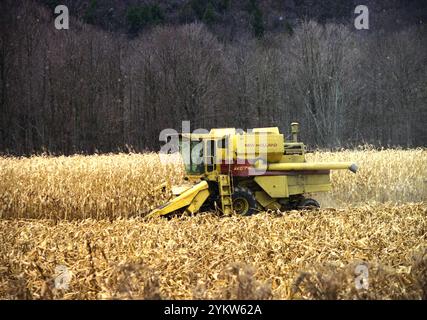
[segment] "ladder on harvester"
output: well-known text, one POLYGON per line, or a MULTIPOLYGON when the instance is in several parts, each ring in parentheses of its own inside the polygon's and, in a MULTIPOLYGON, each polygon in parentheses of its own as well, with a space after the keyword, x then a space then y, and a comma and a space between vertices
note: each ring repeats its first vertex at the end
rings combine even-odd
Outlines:
POLYGON ((219 182, 219 193, 221 200, 221 205, 223 214, 228 215, 232 214, 233 212, 232 197, 233 187, 232 189, 231 179, 229 175, 220 175, 218 176, 219 182))

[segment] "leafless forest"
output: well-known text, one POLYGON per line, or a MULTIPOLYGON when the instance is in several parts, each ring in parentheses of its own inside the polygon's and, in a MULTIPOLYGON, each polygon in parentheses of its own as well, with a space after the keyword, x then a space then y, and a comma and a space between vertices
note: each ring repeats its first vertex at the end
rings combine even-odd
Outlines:
POLYGON ((125 151, 129 148, 139 151, 148 149, 159 150, 159 131, 165 128, 181 129, 181 120, 191 120, 192 129, 231 126, 245 129, 260 126, 278 126, 287 133, 290 121, 299 121, 302 125, 302 137, 310 146, 349 147, 364 143, 386 146, 425 146, 427 139, 427 39, 425 25, 415 25, 389 30, 356 31, 351 24, 323 23, 307 20, 301 22, 290 32, 265 33, 262 37, 243 36, 232 40, 220 39, 205 22, 155 25, 133 37, 101 28, 72 17, 69 30, 55 30, 53 11, 47 6, 29 1, 1 1, 0 80, 0 153, 27 154, 46 151, 62 154, 125 151))
MULTIPOLYGON (((422 299, 427 299, 427 0, 365 0, 371 16, 370 30, 355 30, 353 0, 0 0, 0 299, 422 299), (191 120, 191 131, 197 128, 277 126, 288 134, 291 121, 301 122, 301 138, 313 152, 303 156, 310 164, 348 162, 358 164, 357 174, 339 170, 331 172, 331 192, 313 196, 322 203, 322 210, 268 210, 252 216, 223 215, 215 201, 216 210, 166 218, 146 217, 153 209, 173 199, 173 186, 188 184, 180 155, 159 156, 159 132, 166 128, 181 130, 182 120, 191 120), (70 9, 69 30, 56 30, 54 8, 61 3, 70 9)), ((324 170, 289 171, 303 190, 313 182, 324 190, 324 170)), ((189 212, 187 198, 195 204, 201 200, 188 189, 176 203, 189 212)), ((208 172, 202 177, 225 192, 221 180, 210 180, 208 172)), ((285 171, 279 187, 289 189, 285 171)), ((227 185, 234 200, 235 190, 231 178, 227 185)), ((301 161, 285 152, 285 162, 301 161)))

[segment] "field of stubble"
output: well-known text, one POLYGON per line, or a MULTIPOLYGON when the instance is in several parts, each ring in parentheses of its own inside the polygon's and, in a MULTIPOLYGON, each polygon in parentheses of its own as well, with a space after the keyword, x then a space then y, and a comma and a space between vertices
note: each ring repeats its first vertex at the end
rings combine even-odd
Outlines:
POLYGON ((309 161, 354 161, 361 167, 357 174, 341 171, 334 172, 332 176, 334 190, 329 194, 315 195, 322 203, 324 209, 313 212, 271 212, 248 217, 220 217, 214 213, 204 213, 193 217, 147 220, 143 218, 145 214, 169 198, 171 185, 180 183, 183 177, 182 167, 172 155, 170 164, 162 165, 157 154, 130 154, 62 157, 0 158, 0 298, 5 299, 156 299, 160 298, 183 299, 301 299, 427 299, 427 150, 375 150, 364 148, 359 150, 335 152, 320 152, 309 155, 309 161), (55 289, 55 278, 59 277, 57 266, 66 266, 69 277, 68 289, 55 289), (361 264, 369 271, 365 288, 357 289, 355 283, 359 276, 355 267, 361 264), (157 188, 164 183, 168 186, 164 194, 157 188))

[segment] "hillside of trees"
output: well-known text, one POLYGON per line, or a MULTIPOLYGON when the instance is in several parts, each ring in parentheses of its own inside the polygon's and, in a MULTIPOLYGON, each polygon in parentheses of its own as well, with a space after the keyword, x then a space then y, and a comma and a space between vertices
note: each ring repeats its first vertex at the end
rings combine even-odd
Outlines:
POLYGON ((155 26, 164 25, 179 25, 199 22, 205 24, 209 30, 222 40, 238 40, 248 36, 260 36, 268 32, 281 33, 286 32, 290 33, 304 20, 313 20, 319 23, 339 23, 351 26, 354 9, 359 4, 367 5, 372 13, 371 26, 376 29, 397 29, 409 25, 427 23, 427 2, 423 0, 269 0, 170 0, 166 1, 152 0, 38 0, 52 9, 59 4, 67 5, 72 15, 89 24, 99 26, 105 30, 123 33, 133 37, 155 26))
MULTIPOLYGON (((181 120, 191 120, 191 128, 235 127, 244 129, 261 126, 277 126, 288 134, 290 121, 301 122, 301 138, 311 146, 330 147, 345 147, 368 143, 378 146, 427 146, 427 40, 421 1, 406 1, 406 10, 395 11, 402 1, 389 1, 389 10, 378 16, 371 11, 371 30, 358 31, 353 28, 354 1, 166 1, 54 1, 21 1, 5 0, 1 2, 0 67, 0 153, 29 154, 47 151, 59 154, 106 152, 122 150, 160 150, 159 132, 167 127, 181 131, 181 120), (55 30, 53 8, 58 2, 68 4, 72 15, 69 30, 55 30), (336 6, 327 10, 327 2, 336 6)), ((372 4, 372 8, 381 8, 378 2, 372 4)))

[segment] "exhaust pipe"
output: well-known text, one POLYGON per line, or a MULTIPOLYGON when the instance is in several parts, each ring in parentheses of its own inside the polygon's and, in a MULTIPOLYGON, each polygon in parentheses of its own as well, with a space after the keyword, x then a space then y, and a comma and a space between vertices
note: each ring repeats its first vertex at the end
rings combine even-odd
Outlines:
POLYGON ((358 169, 357 165, 353 163, 349 168, 348 168, 351 172, 356 173, 358 169))

